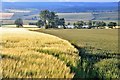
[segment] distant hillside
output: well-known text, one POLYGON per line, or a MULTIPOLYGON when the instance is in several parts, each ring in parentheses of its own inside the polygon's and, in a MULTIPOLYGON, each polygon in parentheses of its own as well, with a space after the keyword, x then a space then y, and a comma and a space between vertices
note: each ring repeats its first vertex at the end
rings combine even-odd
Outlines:
POLYGON ((38 11, 46 9, 57 12, 61 13, 66 12, 72 13, 77 12, 94 12, 109 11, 117 11, 118 9, 118 3, 116 2, 104 2, 106 3, 102 2, 101 3, 97 2, 16 2, 12 3, 8 2, 3 2, 3 6, 1 7, 3 7, 3 11, 6 9, 38 9, 38 11))

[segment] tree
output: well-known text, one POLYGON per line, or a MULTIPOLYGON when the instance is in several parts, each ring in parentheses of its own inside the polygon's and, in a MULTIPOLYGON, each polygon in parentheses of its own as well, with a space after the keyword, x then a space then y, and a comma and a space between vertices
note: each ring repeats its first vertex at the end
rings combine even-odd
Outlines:
POLYGON ((66 29, 65 24, 65 19, 64 18, 60 18, 59 21, 58 25, 64 26, 62 27, 65 29, 66 29))
POLYGON ((91 19, 88 23, 88 26, 91 27, 92 26, 92 22, 91 19))
POLYGON ((108 25, 109 28, 112 28, 118 25, 117 24, 116 22, 109 22, 108 25))
POLYGON ((96 21, 94 26, 104 28, 102 27, 106 26, 106 23, 102 21, 103 22, 97 21, 96 21))
POLYGON ((44 10, 40 12, 40 18, 43 20, 45 28, 47 28, 55 26, 55 19, 57 16, 55 12, 51 12, 47 10, 44 10))
POLYGON ((3 21, 0 21, 0 28, 2 25, 3 21))
POLYGON ((101 26, 104 26, 102 27, 106 26, 106 23, 102 21, 101 24, 101 26))
POLYGON ((76 23, 73 23, 74 26, 76 26, 76 23))
POLYGON ((15 20, 15 23, 17 27, 23 27, 23 20, 20 18, 19 18, 15 20))
POLYGON ((51 20, 49 22, 53 20, 57 17, 58 17, 55 12, 49 12, 48 20, 51 20))
POLYGON ((70 23, 69 21, 67 25, 70 25, 70 23))
POLYGON ((57 16, 55 12, 50 12, 50 15, 48 23, 49 21, 49 27, 52 28, 57 28, 58 26, 59 19, 58 14, 57 16))
POLYGON ((58 15, 57 16, 55 12, 51 12, 47 10, 43 10, 42 12, 41 10, 40 17, 41 19, 44 23, 45 29, 50 28, 56 28, 60 25, 63 26, 64 30, 65 28, 65 19, 63 18, 59 18, 58 15))
POLYGON ((40 20, 35 24, 40 28, 42 26, 44 26, 44 22, 41 20, 40 20))
POLYGON ((84 22, 82 21, 78 21, 77 23, 76 21, 77 28, 82 28, 82 27, 84 24, 84 22))
POLYGON ((96 21, 94 21, 92 23, 94 27, 96 25, 96 21))
POLYGON ((40 17, 44 22, 44 24, 47 24, 48 17, 50 12, 48 10, 44 10, 40 12, 40 17))
POLYGON ((60 20, 57 14, 55 18, 54 17, 55 28, 59 28, 58 27, 60 20))
POLYGON ((96 22, 96 27, 100 27, 100 25, 101 25, 99 21, 96 22))
POLYGON ((104 28, 106 25, 106 23, 102 21, 103 22, 98 21, 97 23, 96 21, 96 26, 99 27, 104 28))
POLYGON ((38 25, 36 23, 30 22, 29 25, 38 25))
POLYGON ((76 23, 73 23, 74 28, 78 28, 77 27, 76 23))

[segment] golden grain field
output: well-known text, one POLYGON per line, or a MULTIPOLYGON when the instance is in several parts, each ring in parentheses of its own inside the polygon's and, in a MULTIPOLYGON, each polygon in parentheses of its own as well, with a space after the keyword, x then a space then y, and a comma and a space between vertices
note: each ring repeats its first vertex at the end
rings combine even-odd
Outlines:
POLYGON ((20 28, 1 28, 0 30, 2 38, 1 43, 2 48, 1 49, 2 52, 0 54, 2 58, 1 61, 2 61, 1 65, 2 69, 3 78, 73 78, 74 74, 71 69, 73 69, 77 67, 79 58, 78 53, 78 51, 67 41, 54 36, 42 33, 33 32, 26 30, 28 29, 20 28))

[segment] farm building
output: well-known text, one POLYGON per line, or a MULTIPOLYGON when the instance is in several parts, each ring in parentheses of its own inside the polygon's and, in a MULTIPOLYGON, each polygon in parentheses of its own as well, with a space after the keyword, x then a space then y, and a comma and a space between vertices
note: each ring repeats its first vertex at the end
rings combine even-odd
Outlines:
MULTIPOLYGON (((114 28, 113 26, 113 29, 116 29, 120 28, 119 26, 115 26, 114 28)), ((107 26, 106 25, 105 29, 112 29, 112 28, 110 28, 107 26)))
POLYGON ((91 27, 89 25, 85 25, 81 27, 83 28, 87 28, 87 29, 91 27))
POLYGON ((109 27, 107 26, 105 26, 105 29, 109 29, 109 27))
POLYGON ((62 28, 64 27, 59 25, 58 28, 62 28))
POLYGON ((74 28, 74 26, 72 25, 67 25, 66 28, 74 28))
POLYGON ((120 28, 120 26, 116 26, 112 28, 116 29, 120 28))
MULTIPOLYGON (((67 25, 64 27, 69 28, 74 28, 74 26, 72 25, 67 25)), ((58 26, 58 28, 63 28, 63 26, 58 26)))

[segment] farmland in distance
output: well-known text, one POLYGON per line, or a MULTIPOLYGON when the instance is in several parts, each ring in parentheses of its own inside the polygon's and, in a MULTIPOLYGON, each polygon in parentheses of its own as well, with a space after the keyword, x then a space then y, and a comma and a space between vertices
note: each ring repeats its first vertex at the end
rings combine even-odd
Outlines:
MULTIPOLYGON (((88 20, 101 21, 101 20, 107 23, 112 21, 117 22, 118 22, 118 15, 117 17, 118 13, 116 12, 81 12, 79 13, 57 13, 57 15, 61 18, 65 18, 66 23, 70 22, 70 23, 74 24, 73 23, 81 20, 88 21, 88 20)), ((29 14, 24 16, 24 14, 20 13, 15 14, 17 13, 15 13, 13 17, 10 18, 12 19, 3 19, 3 24, 14 24, 15 19, 19 17, 20 17, 24 20, 24 24, 29 24, 31 22, 35 23, 35 21, 36 23, 38 18, 39 20, 39 15, 37 14, 32 14, 34 15, 29 14)))

